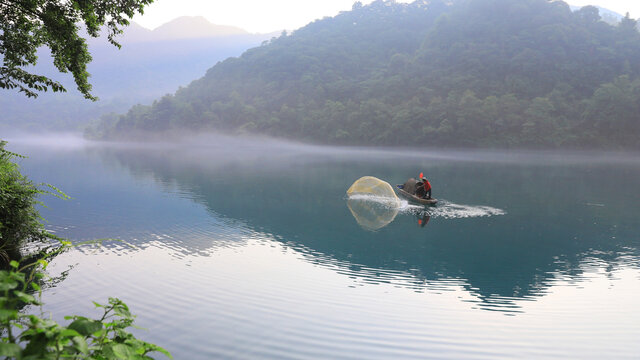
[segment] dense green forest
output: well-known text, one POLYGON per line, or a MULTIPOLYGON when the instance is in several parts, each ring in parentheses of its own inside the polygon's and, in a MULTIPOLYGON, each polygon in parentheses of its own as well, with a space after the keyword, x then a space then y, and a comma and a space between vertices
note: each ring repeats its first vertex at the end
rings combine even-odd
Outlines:
POLYGON ((135 106, 123 115, 110 114, 87 132, 89 136, 108 139, 132 138, 148 132, 161 133, 171 130, 208 130, 232 133, 255 133, 322 143, 345 144, 428 146, 637 147, 640 128, 640 40, 636 21, 626 16, 615 26, 601 20, 598 9, 588 6, 574 12, 562 1, 532 0, 419 0, 409 4, 378 0, 366 6, 356 2, 351 11, 314 22, 290 34, 284 34, 248 51, 238 58, 230 58, 209 69, 204 77, 148 106, 135 106))

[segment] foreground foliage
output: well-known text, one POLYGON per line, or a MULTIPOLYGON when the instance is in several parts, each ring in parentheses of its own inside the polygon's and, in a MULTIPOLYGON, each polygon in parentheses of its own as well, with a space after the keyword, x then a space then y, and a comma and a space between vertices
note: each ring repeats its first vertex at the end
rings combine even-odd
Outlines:
POLYGON ((42 315, 24 314, 18 310, 26 306, 41 306, 41 301, 31 294, 34 290, 41 295, 40 281, 45 277, 39 270, 41 266, 46 266, 46 261, 40 260, 36 263, 20 268, 17 262, 11 261, 11 270, 0 270, 0 328, 2 332, 2 342, 0 342, 0 355, 10 359, 152 359, 148 354, 154 352, 160 352, 170 357, 169 353, 160 347, 137 339, 126 330, 133 325, 134 318, 126 304, 120 300, 111 297, 106 305, 95 303, 96 308, 102 309, 102 316, 96 320, 80 316, 68 316, 64 318, 71 321, 68 325, 62 325, 42 315))
POLYGON ((134 106, 127 114, 105 116, 101 124, 89 131, 89 135, 104 138, 134 137, 137 133, 206 129, 235 133, 257 133, 327 143, 347 144, 503 146, 637 147, 640 124, 636 115, 640 110, 640 38, 636 21, 627 16, 614 26, 602 21, 596 7, 587 6, 573 13, 563 1, 533 0, 419 0, 409 4, 378 0, 366 6, 356 3, 351 11, 312 23, 290 35, 285 35, 212 67, 204 77, 148 106, 134 106))

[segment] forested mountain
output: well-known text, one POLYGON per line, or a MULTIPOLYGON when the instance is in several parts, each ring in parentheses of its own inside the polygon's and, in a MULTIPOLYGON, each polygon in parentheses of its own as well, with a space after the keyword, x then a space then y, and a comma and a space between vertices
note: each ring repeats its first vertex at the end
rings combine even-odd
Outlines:
POLYGON ((235 133, 258 133, 324 143, 356 144, 482 146, 638 146, 640 102, 640 39, 635 20, 624 18, 615 26, 604 23, 595 7, 585 7, 574 12, 562 1, 532 0, 419 0, 410 4, 378 0, 367 6, 356 3, 351 11, 311 23, 289 35, 285 34, 236 58, 230 58, 209 69, 204 77, 148 106, 135 106, 125 115, 105 117, 100 125, 90 130, 90 136, 109 138, 134 137, 144 132, 160 132, 173 129, 211 130, 235 133))
POLYGON ((206 19, 199 17, 180 17, 151 31, 133 23, 118 40, 123 45, 120 50, 108 43, 105 35, 96 39, 90 38, 88 43, 93 60, 88 66, 94 93, 101 99, 96 102, 87 101, 77 90, 70 74, 60 74, 51 62, 48 52, 44 50, 39 52, 39 62, 33 71, 60 81, 67 89, 69 93, 43 93, 36 99, 28 98, 16 91, 4 91, 0 97, 0 130, 19 128, 33 130, 43 129, 70 130, 110 112, 125 112, 132 106, 139 102, 151 103, 154 99, 177 90, 179 86, 186 85, 195 78, 202 76, 211 65, 230 56, 237 56, 247 49, 256 46, 277 34, 250 34, 241 29, 211 24, 206 19))

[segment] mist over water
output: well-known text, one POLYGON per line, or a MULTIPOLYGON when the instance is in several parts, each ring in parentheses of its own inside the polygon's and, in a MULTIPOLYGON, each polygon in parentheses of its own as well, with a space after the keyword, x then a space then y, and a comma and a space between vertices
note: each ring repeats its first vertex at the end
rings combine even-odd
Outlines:
POLYGON ((54 184, 70 195, 72 200, 44 199, 48 207, 41 210, 49 228, 75 242, 99 238, 117 238, 133 245, 106 242, 101 248, 82 248, 57 257, 51 266, 52 274, 76 264, 65 280, 45 292, 43 301, 54 316, 92 312, 91 300, 103 301, 111 295, 125 299, 146 331, 140 337, 167 347, 178 358, 200 359, 261 357, 388 358, 432 356, 438 358, 530 358, 576 356, 582 358, 632 358, 640 351, 635 340, 640 336, 640 309, 634 300, 640 288, 639 194, 634 191, 640 170, 636 154, 614 154, 478 151, 414 149, 378 149, 314 146, 268 139, 202 135, 198 140, 168 143, 122 144, 64 141, 41 142, 15 138, 7 149, 27 155, 19 164, 34 181, 54 184), (396 185, 421 172, 427 175, 440 202, 434 207, 415 206, 402 199, 391 207, 386 199, 346 196, 345 191, 359 176, 372 175, 396 185))
POLYGON ((286 152, 293 154, 331 155, 346 158, 350 157, 365 161, 373 161, 403 158, 412 160, 421 159, 428 159, 432 161, 455 161, 475 163, 526 164, 530 165, 585 164, 640 164, 640 154, 636 151, 576 150, 479 149, 377 147, 315 145, 292 140, 256 135, 228 135, 224 133, 176 131, 153 135, 148 135, 146 140, 126 141, 94 141, 86 139, 80 132, 55 132, 45 131, 36 133, 20 130, 4 131, 1 138, 9 143, 9 147, 16 145, 27 145, 31 147, 45 147, 52 150, 74 147, 137 149, 178 150, 189 151, 190 157, 198 161, 198 156, 204 153, 221 157, 236 153, 243 155, 254 153, 277 153, 286 152))
POLYGON ((92 144, 91 142, 83 138, 81 134, 72 132, 50 133, 51 132, 39 133, 33 133, 20 131, 18 130, 2 134, 0 138, 8 142, 8 146, 9 148, 15 145, 21 146, 38 147, 44 147, 53 150, 73 148, 86 147, 92 144))

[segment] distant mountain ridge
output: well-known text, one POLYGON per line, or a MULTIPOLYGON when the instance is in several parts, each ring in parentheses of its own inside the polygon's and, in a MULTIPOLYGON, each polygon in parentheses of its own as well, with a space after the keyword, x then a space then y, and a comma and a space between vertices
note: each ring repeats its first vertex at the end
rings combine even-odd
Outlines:
POLYGON ((183 16, 174 19, 152 30, 146 28, 134 22, 126 29, 122 39, 123 43, 153 42, 160 41, 186 39, 211 38, 239 35, 251 35, 246 30, 233 26, 217 25, 210 22, 202 16, 183 16))

